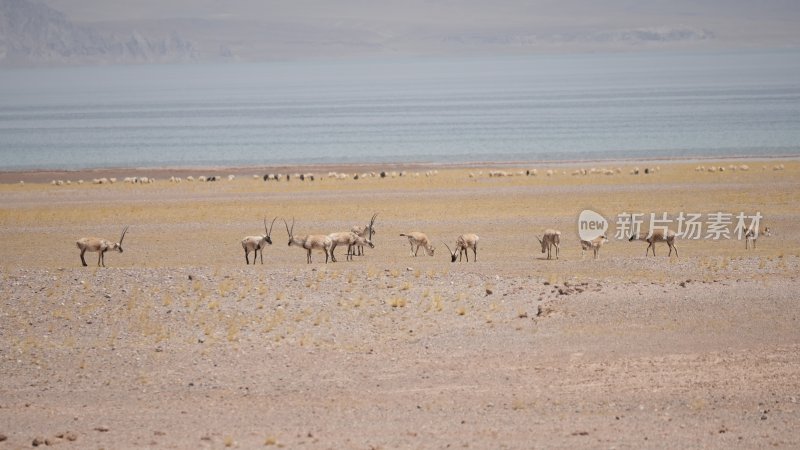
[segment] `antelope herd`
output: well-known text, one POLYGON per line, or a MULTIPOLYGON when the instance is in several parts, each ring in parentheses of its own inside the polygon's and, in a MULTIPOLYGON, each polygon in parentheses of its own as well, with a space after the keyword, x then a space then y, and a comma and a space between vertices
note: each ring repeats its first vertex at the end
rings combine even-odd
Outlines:
MULTIPOLYGON (((306 250, 307 263, 312 263, 312 252, 316 250, 325 254, 325 261, 338 262, 333 252, 338 245, 347 246, 346 260, 350 261, 356 256, 363 256, 363 246, 375 247, 372 239, 375 232, 374 226, 377 213, 371 217, 369 224, 362 226, 353 226, 350 231, 338 232, 328 234, 294 235, 295 218, 290 225, 282 218, 288 237, 288 246, 296 246, 306 250)), ((77 240, 76 245, 80 251, 80 258, 83 266, 87 266, 84 256, 86 252, 95 252, 99 253, 97 265, 105 268, 104 255, 108 250, 123 252, 122 243, 129 227, 125 226, 118 242, 95 237, 85 237, 77 240)), ((278 217, 274 217, 269 227, 265 216, 263 220, 265 234, 245 237, 240 241, 245 255, 246 265, 250 264, 249 255, 253 252, 253 265, 258 257, 263 265, 263 250, 268 245, 273 245, 271 235, 274 224, 278 217)), ((632 232, 627 241, 641 240, 648 243, 645 254, 646 258, 651 251, 655 256, 655 244, 661 242, 668 244, 670 258, 673 251, 678 255, 675 239, 680 235, 670 230, 651 230, 651 233, 632 232)), ((454 250, 447 243, 442 242, 448 250, 451 262, 461 261, 463 257, 469 263, 469 249, 473 254, 473 262, 477 262, 477 249, 480 238, 477 234, 467 233, 457 237, 454 250)), ((547 253, 546 259, 559 258, 561 232, 554 229, 546 229, 541 237, 536 235, 542 254, 547 253)), ((399 234, 406 237, 410 245, 410 256, 416 257, 422 247, 428 256, 434 256, 435 249, 427 235, 418 231, 399 234)), ((580 240, 582 260, 586 251, 592 250, 594 259, 598 258, 600 249, 609 239, 603 234, 591 240, 580 240)), ((771 236, 771 230, 768 226, 760 229, 751 226, 744 233, 746 249, 755 248, 758 236, 771 236)))

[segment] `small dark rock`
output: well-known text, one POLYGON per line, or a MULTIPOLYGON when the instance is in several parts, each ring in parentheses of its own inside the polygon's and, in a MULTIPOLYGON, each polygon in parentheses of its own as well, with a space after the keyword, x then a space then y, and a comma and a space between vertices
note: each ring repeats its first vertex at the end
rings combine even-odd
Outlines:
POLYGON ((6 441, 7 440, 7 436, 3 434, 0 433, 0 442, 6 441))
POLYGON ((485 291, 486 296, 492 295, 493 293, 494 292, 490 289, 488 287, 485 291))
POLYGON ((190 281, 193 280, 193 276, 192 275, 188 275, 188 278, 190 281))
POLYGON ((32 442, 32 446, 37 447, 41 445, 45 445, 45 439, 41 437, 35 437, 32 442))
POLYGON ((76 433, 69 431, 65 432, 57 433, 56 437, 70 441, 76 441, 78 437, 76 433))

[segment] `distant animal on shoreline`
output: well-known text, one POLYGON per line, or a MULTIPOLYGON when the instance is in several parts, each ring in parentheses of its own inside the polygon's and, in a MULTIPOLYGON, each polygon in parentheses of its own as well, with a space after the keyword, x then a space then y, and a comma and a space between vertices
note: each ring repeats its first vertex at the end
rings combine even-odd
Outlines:
POLYGON ((76 244, 80 251, 80 258, 83 266, 86 267, 88 265, 83 257, 86 252, 98 252, 98 266, 105 267, 104 260, 104 253, 110 250, 115 250, 122 254, 123 252, 122 242, 128 229, 127 225, 123 230, 120 238, 118 242, 112 242, 105 239, 93 237, 87 237, 81 238, 76 241, 76 244))

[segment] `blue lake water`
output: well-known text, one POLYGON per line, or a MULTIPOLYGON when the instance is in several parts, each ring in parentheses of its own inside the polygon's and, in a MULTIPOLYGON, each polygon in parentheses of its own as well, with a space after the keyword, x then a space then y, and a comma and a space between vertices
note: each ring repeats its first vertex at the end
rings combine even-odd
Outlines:
POLYGON ((599 54, 323 62, 282 62, 255 64, 128 66, 0 70, 0 170, 180 166, 238 166, 306 163, 532 161, 540 160, 800 155, 800 50, 709 53, 659 53, 599 54))

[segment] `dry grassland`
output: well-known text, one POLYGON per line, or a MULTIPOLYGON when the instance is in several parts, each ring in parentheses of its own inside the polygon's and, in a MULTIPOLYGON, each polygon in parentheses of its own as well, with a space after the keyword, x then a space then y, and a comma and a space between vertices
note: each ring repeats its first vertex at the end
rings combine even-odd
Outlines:
POLYGON ((690 163, 662 163, 656 174, 628 175, 633 164, 620 164, 622 174, 571 176, 572 165, 553 166, 559 174, 500 178, 487 177, 488 168, 441 168, 436 176, 265 183, 240 174, 235 181, 61 186, 34 183, 0 185, 0 370, 0 434, 8 438, 0 446, 27 447, 36 439, 75 448, 244 448, 265 447, 308 448, 755 447, 800 445, 800 329, 797 299, 800 235, 793 232, 800 217, 800 162, 748 161, 749 172, 698 173, 690 163), (744 241, 677 240, 680 257, 666 258, 666 244, 657 245, 657 257, 644 258, 645 243, 613 240, 601 249, 600 260, 581 259, 576 217, 585 208, 611 217, 622 212, 761 213, 774 235, 760 238, 757 250, 744 250, 744 241), (338 264, 326 264, 320 252, 306 265, 304 250, 288 246, 284 224, 278 219, 261 265, 245 267, 240 238, 263 232, 262 217, 296 218, 295 234, 338 232, 366 222, 377 211, 375 248, 347 263, 344 248, 337 249, 338 264), (96 254, 86 254, 89 267, 81 268, 75 239, 89 234, 116 240, 123 226, 130 225, 123 252, 106 254, 106 268, 96 268, 96 254), (477 262, 451 264, 443 244, 468 231, 481 235, 477 262), (549 227, 562 230, 561 260, 545 261, 534 235, 549 227), (399 232, 425 231, 437 246, 435 257, 410 257, 408 242, 399 232))

